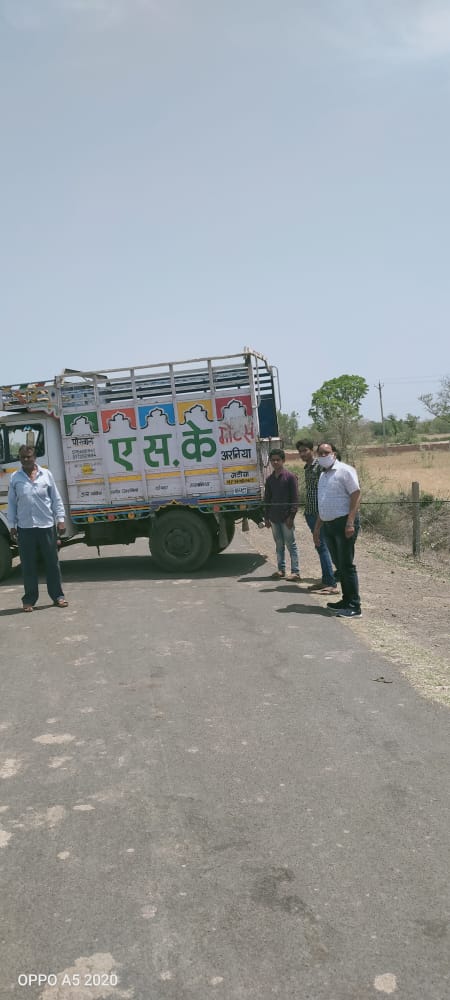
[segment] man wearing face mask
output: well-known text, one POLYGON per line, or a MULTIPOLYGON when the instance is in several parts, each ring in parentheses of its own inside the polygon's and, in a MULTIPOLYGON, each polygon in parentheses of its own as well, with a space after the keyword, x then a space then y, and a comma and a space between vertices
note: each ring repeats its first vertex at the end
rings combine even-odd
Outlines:
MULTIPOLYGON (((305 484, 305 498, 304 517, 309 528, 313 533, 318 513, 318 482, 322 471, 314 454, 314 445, 312 439, 302 439, 296 442, 296 447, 300 457, 304 464, 305 484)), ((320 533, 320 543, 317 549, 320 561, 322 574, 321 582, 307 588, 311 591, 317 591, 321 594, 326 594, 330 595, 339 593, 329 551, 325 542, 322 529, 320 533)))
POLYGON ((322 526, 325 539, 333 561, 338 571, 342 590, 342 599, 337 602, 331 602, 326 605, 339 617, 356 618, 361 616, 361 610, 358 579, 354 558, 354 547, 359 529, 359 518, 358 511, 360 496, 360 488, 357 474, 354 467, 338 460, 335 445, 323 441, 317 448, 318 462, 322 470, 318 484, 318 516, 313 535, 316 546, 320 539, 320 530, 322 526))

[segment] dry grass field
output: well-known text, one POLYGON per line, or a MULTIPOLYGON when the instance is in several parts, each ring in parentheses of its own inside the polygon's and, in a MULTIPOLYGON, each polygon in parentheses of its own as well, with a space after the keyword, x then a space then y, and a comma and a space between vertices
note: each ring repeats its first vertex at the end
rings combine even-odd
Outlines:
MULTIPOLYGON (((419 482, 421 491, 432 495, 438 499, 450 499, 450 450, 441 450, 432 451, 420 451, 400 452, 395 455, 391 453, 387 455, 371 454, 366 451, 359 452, 353 462, 357 469, 364 487, 368 487, 380 494, 409 493, 413 481, 419 482)), ((303 471, 303 463, 291 460, 288 456, 288 467, 299 474, 303 471)))
MULTIPOLYGON (((450 449, 389 452, 385 455, 361 449, 351 463, 356 466, 359 476, 362 494, 361 513, 363 529, 393 543, 404 547, 411 552, 414 544, 414 507, 410 502, 412 482, 418 482, 421 497, 445 502, 440 504, 420 505, 420 533, 422 559, 425 554, 437 553, 447 561, 450 554, 450 449)), ((288 467, 297 473, 301 503, 304 498, 304 485, 303 464, 288 459, 288 467)))
POLYGON ((362 478, 368 476, 372 485, 380 492, 385 492, 389 493, 398 491, 409 492, 413 481, 419 482, 421 491, 431 494, 436 498, 443 499, 450 499, 450 450, 403 452, 396 455, 371 455, 367 453, 361 453, 355 461, 362 478))

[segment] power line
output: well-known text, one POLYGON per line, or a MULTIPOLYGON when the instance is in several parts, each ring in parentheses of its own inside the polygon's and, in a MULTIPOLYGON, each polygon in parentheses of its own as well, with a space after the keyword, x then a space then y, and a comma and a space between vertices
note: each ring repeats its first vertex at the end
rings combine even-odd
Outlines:
POLYGON ((434 376, 402 377, 395 379, 386 378, 384 384, 420 384, 426 382, 441 382, 444 376, 434 376))

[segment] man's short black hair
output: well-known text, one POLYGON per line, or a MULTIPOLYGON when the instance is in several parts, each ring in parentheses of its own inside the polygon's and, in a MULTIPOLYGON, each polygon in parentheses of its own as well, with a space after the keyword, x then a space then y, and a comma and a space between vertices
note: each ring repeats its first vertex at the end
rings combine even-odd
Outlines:
POLYGON ((334 445, 331 441, 325 440, 327 441, 322 441, 318 443, 317 448, 317 450, 322 446, 325 444, 329 445, 332 450, 336 456, 337 460, 341 462, 341 454, 339 450, 337 448, 335 444, 334 445))
POLYGON ((270 451, 269 455, 269 459, 270 459, 274 456, 278 456, 279 457, 284 461, 285 461, 285 451, 281 448, 274 448, 270 451))
POLYGON ((19 456, 25 452, 32 452, 36 458, 36 450, 35 446, 23 444, 19 448, 18 452, 18 456, 19 456))
POLYGON ((298 451, 300 447, 304 448, 308 448, 309 450, 313 450, 314 446, 314 442, 310 439, 302 439, 298 441, 297 441, 295 446, 298 451))

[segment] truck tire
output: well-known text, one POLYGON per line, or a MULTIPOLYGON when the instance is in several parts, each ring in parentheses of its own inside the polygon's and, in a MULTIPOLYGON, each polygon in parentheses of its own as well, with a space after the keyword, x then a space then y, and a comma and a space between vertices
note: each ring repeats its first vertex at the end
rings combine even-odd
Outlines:
POLYGON ((12 566, 12 557, 9 542, 5 535, 1 534, 0 537, 0 580, 5 579, 10 574, 12 566))
POLYGON ((231 543, 234 537, 235 531, 236 522, 231 518, 226 518, 226 522, 227 540, 226 544, 219 545, 218 536, 216 538, 215 551, 219 553, 225 550, 231 543))
POLYGON ((209 525, 205 519, 189 510, 182 509, 169 511, 158 518, 151 535, 149 542, 151 554, 159 568, 169 572, 180 572, 196 570, 201 568, 210 556, 212 548, 212 536, 209 525))

